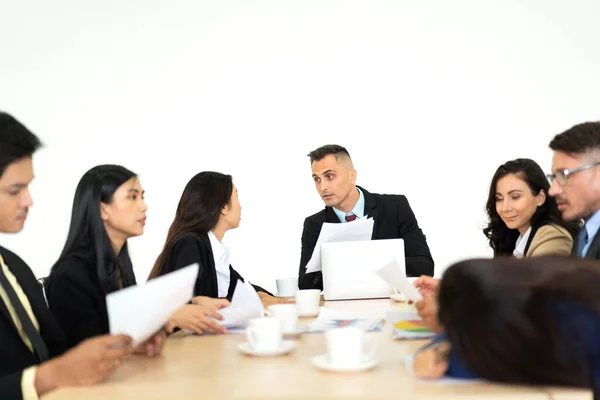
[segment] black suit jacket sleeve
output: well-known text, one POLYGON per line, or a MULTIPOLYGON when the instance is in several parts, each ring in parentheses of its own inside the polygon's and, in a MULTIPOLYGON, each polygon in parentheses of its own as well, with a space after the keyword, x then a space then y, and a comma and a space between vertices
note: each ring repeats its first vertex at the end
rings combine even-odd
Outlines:
POLYGON ((398 236, 404 240, 405 254, 406 272, 407 276, 417 277, 421 275, 426 275, 433 276, 434 272, 434 263, 424 235, 419 227, 415 216, 405 196, 399 196, 398 209, 398 236))
POLYGON ((51 275, 47 292, 48 302, 51 309, 66 335, 69 347, 73 347, 86 339, 99 335, 107 334, 109 330, 105 296, 97 280, 93 276, 87 265, 80 262, 76 258, 67 259, 56 265, 51 275))
POLYGON ((298 285, 299 289, 310 289, 317 288, 322 289, 322 274, 319 270, 318 272, 306 273, 306 266, 312 256, 322 225, 322 223, 317 223, 309 217, 305 219, 301 242, 301 259, 300 263, 298 285))
POLYGON ((23 371, 19 371, 0 377, 0 392, 3 400, 23 400, 21 384, 22 376, 23 371))
MULTIPOLYGON (((237 280, 242 280, 240 281, 245 282, 244 278, 232 267, 230 265, 230 282, 237 282, 237 280)), ((252 287, 258 292, 263 292, 271 296, 273 296, 273 294, 261 287, 257 285, 255 285, 251 283, 252 287)), ((236 287, 230 283, 230 289, 228 294, 227 299, 231 301, 233 295, 233 291, 236 287)))

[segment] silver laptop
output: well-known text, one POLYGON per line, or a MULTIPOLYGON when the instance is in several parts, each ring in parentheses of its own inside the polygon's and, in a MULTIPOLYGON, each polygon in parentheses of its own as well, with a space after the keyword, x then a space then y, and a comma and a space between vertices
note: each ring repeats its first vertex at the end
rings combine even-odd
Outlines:
POLYGON ((333 242, 321 244, 321 258, 323 281, 323 294, 325 300, 344 300, 388 297, 395 292, 393 288, 374 272, 395 258, 401 263, 401 268, 405 268, 405 262, 404 244, 402 239, 384 239, 379 240, 344 242, 333 242))

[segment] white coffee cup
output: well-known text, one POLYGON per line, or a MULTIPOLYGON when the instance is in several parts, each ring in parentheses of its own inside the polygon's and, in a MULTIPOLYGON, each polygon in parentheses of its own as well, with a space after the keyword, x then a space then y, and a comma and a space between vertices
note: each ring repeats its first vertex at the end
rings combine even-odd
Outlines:
POLYGON ((320 300, 321 290, 317 289, 308 289, 304 290, 298 290, 295 295, 295 302, 297 307, 298 315, 301 316, 311 316, 318 315, 320 310, 319 306, 320 300))
POLYGON ((283 279, 276 279, 277 292, 277 296, 284 297, 289 297, 294 296, 298 288, 298 278, 287 278, 283 279))
POLYGON ((371 360, 375 355, 376 350, 375 343, 372 338, 367 338, 365 331, 355 327, 332 328, 326 332, 326 336, 329 360, 332 365, 347 366, 354 366, 359 365, 366 360, 371 360))
POLYGON ((252 348, 257 351, 271 351, 278 350, 282 344, 282 325, 279 319, 271 317, 264 317, 249 320, 249 325, 246 330, 247 339, 252 348))
POLYGON ((296 332, 297 328, 298 317, 298 313, 297 308, 295 304, 277 304, 269 306, 267 310, 270 316, 278 319, 281 321, 283 333, 289 333, 296 332))
MULTIPOLYGON (((394 288, 394 293, 399 296, 402 300, 406 300, 406 295, 398 290, 399 289, 394 288)), ((417 277, 407 277, 408 281, 412 284, 414 285, 414 282, 419 278, 417 277)))

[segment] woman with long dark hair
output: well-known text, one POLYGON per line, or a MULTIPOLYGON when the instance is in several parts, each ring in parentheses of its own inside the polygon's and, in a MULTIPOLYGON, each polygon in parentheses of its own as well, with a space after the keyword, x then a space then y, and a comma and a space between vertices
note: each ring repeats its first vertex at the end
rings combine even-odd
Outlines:
MULTIPOLYGON (((46 284, 46 289, 49 306, 65 332, 69 347, 73 347, 85 339, 110 332, 105 297, 109 293, 137 284, 128 250, 127 239, 143 234, 147 207, 144 200, 144 192, 136 174, 121 166, 115 165, 100 165, 91 169, 83 175, 77 187, 74 198, 70 225, 65 246, 58 260, 52 268, 46 284)), ((157 346, 148 343, 148 353, 154 353, 162 347, 163 335, 154 337, 157 346)))
POLYGON ((541 385, 562 385, 590 388, 597 392, 600 383, 600 268, 597 263, 570 257, 545 256, 519 260, 512 258, 478 259, 460 262, 448 268, 440 283, 438 297, 438 319, 445 332, 415 356, 414 366, 419 376, 433 378, 445 375, 466 378, 478 377, 494 381, 516 384, 541 385))
POLYGON ((483 231, 489 242, 495 256, 514 256, 518 258, 545 255, 567 255, 571 253, 573 242, 573 237, 577 234, 580 225, 576 222, 563 222, 555 198, 548 196, 549 183, 541 167, 534 160, 521 158, 509 161, 500 166, 495 173, 490 186, 486 209, 489 218, 488 225, 483 231))
MULTIPOLYGON (((229 251, 221 242, 226 232, 239 226, 241 213, 241 209, 236 188, 230 175, 210 171, 199 173, 189 181, 184 190, 177 208, 174 220, 169 229, 165 245, 150 274, 149 279, 169 273, 193 263, 199 263, 200 269, 195 286, 195 296, 205 296, 213 298, 226 298, 230 300, 233 295, 237 281, 245 281, 229 264, 229 251)), ((253 285, 265 306, 276 303, 289 302, 273 296, 261 287, 253 285)))

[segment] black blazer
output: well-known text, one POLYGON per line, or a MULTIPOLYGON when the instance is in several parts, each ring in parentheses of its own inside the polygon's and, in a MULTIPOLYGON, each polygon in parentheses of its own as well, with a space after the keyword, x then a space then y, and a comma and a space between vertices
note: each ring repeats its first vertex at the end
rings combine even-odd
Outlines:
MULTIPOLYGON (((0 298, 0 397, 5 400, 22 399, 21 382, 23 370, 38 363, 35 356, 24 343, 16 329, 5 303, 0 298)), ((39 323, 41 336, 48 348, 50 357, 55 357, 63 353, 66 349, 65 338, 62 331, 46 305, 41 288, 30 268, 15 254, 1 247, 0 253, 9 269, 14 274, 30 303, 34 314, 39 323)))
MULTIPOLYGON (((597 232, 592 241, 584 259, 595 260, 600 260, 600 231, 597 232)), ((583 226, 577 235, 573 242, 572 255, 577 256, 577 244, 582 231, 586 228, 583 226)))
MULTIPOLYGON (((199 263, 199 271, 194 290, 194 296, 205 296, 214 298, 218 298, 217 274, 210 240, 207 233, 196 233, 188 232, 179 237, 171 247, 167 249, 165 261, 162 268, 161 275, 169 273, 194 263, 199 263)), ((238 279, 244 282, 244 279, 230 266, 230 283, 226 299, 231 300, 238 279)), ((273 295, 259 286, 253 285, 256 291, 261 291, 273 295)))
POLYGON ((53 268, 46 284, 46 293, 49 306, 66 335, 69 348, 74 346, 88 338, 109 333, 109 326, 105 295, 97 276, 95 255, 91 254, 78 254, 69 256, 59 261, 53 268))
MULTIPOLYGON (((421 230, 405 196, 401 195, 386 195, 370 193, 360 186, 365 200, 364 215, 374 218, 374 226, 372 239, 391 239, 400 238, 404 240, 407 276, 434 275, 434 263, 424 235, 421 230)), ((306 274, 306 266, 312 255, 323 223, 341 223, 331 206, 305 219, 302 237, 302 245, 298 284, 300 289, 323 289, 321 271, 306 274)))

